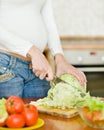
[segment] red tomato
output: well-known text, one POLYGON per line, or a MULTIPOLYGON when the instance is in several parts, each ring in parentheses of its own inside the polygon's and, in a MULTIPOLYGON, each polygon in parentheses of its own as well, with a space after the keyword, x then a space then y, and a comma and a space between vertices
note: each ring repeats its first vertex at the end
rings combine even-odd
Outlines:
POLYGON ((84 114, 85 113, 89 111, 89 107, 85 106, 84 107, 83 106, 81 110, 84 114))
POLYGON ((93 114, 90 110, 89 112, 87 112, 85 116, 87 119, 87 120, 92 121, 93 119, 93 114))
POLYGON ((12 114, 10 115, 9 115, 6 121, 6 123, 7 127, 12 128, 21 128, 25 126, 25 120, 23 115, 21 114, 12 114))
POLYGON ((34 105, 30 104, 25 104, 25 107, 23 113, 25 120, 25 121, 26 126, 31 126, 35 124, 37 122, 38 118, 38 111, 36 107, 34 105))
POLYGON ((101 115, 102 117, 102 112, 99 110, 92 111, 88 109, 90 108, 85 106, 81 109, 84 116, 88 121, 93 122, 100 121, 101 115))
POLYGON ((83 115, 87 120, 92 121, 93 117, 93 112, 89 110, 89 107, 85 106, 80 110, 82 111, 83 115))
POLYGON ((2 127, 6 125, 6 121, 5 121, 1 123, 0 121, 0 127, 2 127))
POLYGON ((95 121, 100 120, 101 116, 102 116, 102 112, 99 110, 97 110, 93 112, 93 120, 95 121))
POLYGON ((6 101, 6 107, 7 111, 9 114, 18 113, 22 112, 24 108, 24 103, 22 99, 20 97, 16 96, 10 96, 6 101))

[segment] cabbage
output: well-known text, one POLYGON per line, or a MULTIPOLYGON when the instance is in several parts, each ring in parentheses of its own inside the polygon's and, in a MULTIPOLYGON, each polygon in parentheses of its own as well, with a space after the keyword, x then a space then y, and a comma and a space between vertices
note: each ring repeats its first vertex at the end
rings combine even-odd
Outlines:
POLYGON ((60 78, 65 81, 71 83, 69 84, 61 82, 57 83, 55 86, 50 88, 48 92, 48 96, 42 99, 39 99, 36 103, 35 105, 43 105, 47 107, 51 107, 64 109, 69 108, 76 108, 77 105, 84 100, 84 97, 82 97, 81 92, 83 92, 87 94, 85 96, 85 97, 89 95, 89 93, 87 93, 86 92, 86 86, 85 88, 86 84, 85 86, 81 86, 78 80, 73 76, 69 74, 63 74, 65 75, 61 75, 60 78), (76 87, 73 87, 74 86, 76 87))
POLYGON ((86 91, 86 82, 83 87, 82 85, 81 87, 81 85, 75 76, 74 76, 70 74, 64 74, 60 76, 60 80, 61 79, 67 82, 67 83, 71 83, 69 84, 73 86, 76 88, 78 89, 76 90, 82 91, 86 91))
POLYGON ((99 97, 87 97, 86 99, 82 104, 82 106, 86 106, 90 108, 88 109, 92 111, 102 110, 104 114, 104 101, 99 97))
POLYGON ((8 116, 8 112, 7 114, 5 103, 6 103, 6 99, 2 98, 1 100, 0 98, 0 123, 4 122, 7 118, 8 116))

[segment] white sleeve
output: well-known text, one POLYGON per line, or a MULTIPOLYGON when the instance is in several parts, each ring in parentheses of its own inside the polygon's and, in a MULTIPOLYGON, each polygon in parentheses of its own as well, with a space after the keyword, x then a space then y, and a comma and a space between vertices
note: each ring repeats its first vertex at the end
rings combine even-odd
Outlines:
POLYGON ((42 12, 43 19, 45 23, 48 33, 48 45, 50 49, 52 54, 54 55, 58 53, 64 54, 63 53, 63 51, 61 45, 59 36, 55 21, 52 7, 52 3, 51 0, 46 0, 46 1, 43 7, 42 12))
POLYGON ((28 41, 23 39, 23 38, 18 36, 11 32, 1 25, 0 26, 0 45, 2 50, 2 48, 8 51, 14 52, 24 56, 26 56, 26 55, 28 51, 32 46, 33 44, 32 43, 28 41))

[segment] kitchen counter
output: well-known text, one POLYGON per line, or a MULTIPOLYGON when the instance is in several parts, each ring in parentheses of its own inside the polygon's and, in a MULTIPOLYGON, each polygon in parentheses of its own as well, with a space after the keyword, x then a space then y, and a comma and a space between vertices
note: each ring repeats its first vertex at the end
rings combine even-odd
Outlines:
POLYGON ((64 37, 60 37, 62 44, 63 51, 64 50, 74 50, 72 49, 76 50, 80 49, 81 50, 85 50, 92 49, 95 50, 93 49, 97 50, 95 49, 100 50, 104 50, 104 37, 97 36, 95 37, 88 37, 74 36, 73 37, 67 36, 62 36, 64 37))
MULTIPOLYGON (((62 118, 53 116, 47 114, 43 114, 39 113, 39 117, 44 120, 45 123, 44 126, 43 126, 40 128, 36 130, 104 130, 104 129, 97 129, 89 127, 80 117, 79 115, 69 119, 62 118)), ((26 98, 28 99, 24 99, 25 104, 26 103, 30 103, 28 102, 33 101, 37 100, 34 98, 26 98)))
POLYGON ((70 44, 63 43, 62 46, 63 50, 86 50, 90 49, 91 51, 91 49, 96 50, 104 50, 104 44, 86 44, 88 43, 84 44, 80 44, 80 43, 75 44, 69 43, 70 44))

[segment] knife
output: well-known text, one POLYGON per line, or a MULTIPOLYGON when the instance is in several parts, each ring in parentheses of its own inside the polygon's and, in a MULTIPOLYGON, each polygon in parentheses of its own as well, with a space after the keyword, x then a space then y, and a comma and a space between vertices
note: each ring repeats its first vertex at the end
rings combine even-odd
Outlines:
POLYGON ((54 78, 51 82, 52 87, 54 87, 56 84, 61 82, 69 85, 81 92, 81 96, 85 96, 86 94, 86 92, 83 92, 79 89, 73 85, 71 83, 67 82, 59 77, 55 75, 54 74, 54 78))

